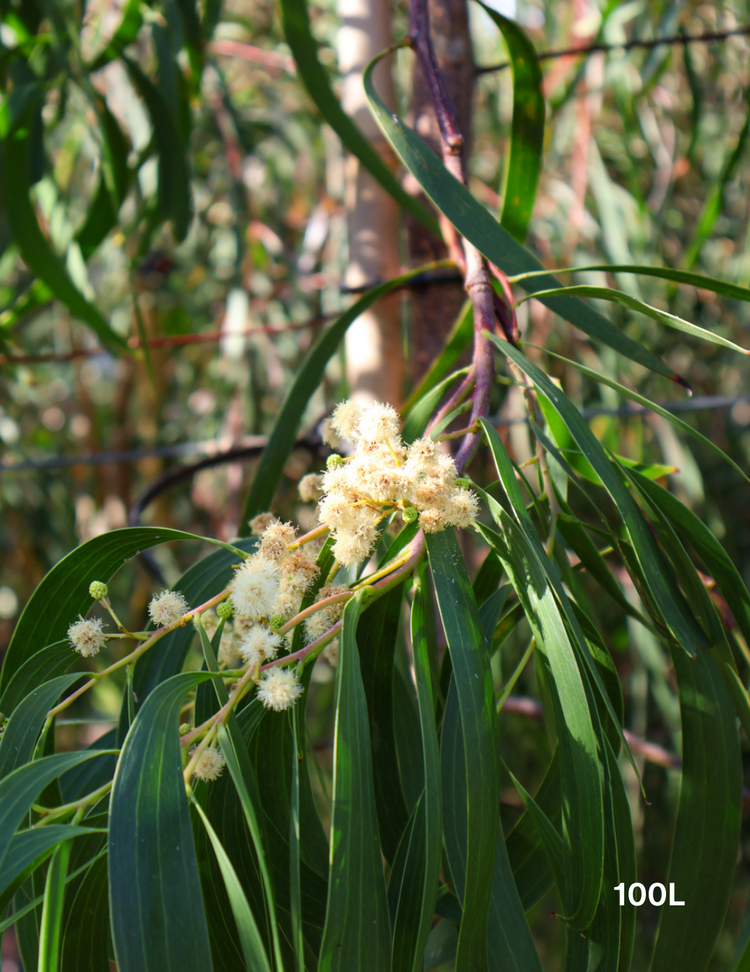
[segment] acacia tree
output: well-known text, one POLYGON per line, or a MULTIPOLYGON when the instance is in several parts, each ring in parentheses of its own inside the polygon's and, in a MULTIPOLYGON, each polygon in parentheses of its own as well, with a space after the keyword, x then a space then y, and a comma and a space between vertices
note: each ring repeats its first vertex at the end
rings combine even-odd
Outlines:
MULTIPOLYGON (((674 680, 682 731, 680 788, 662 883, 681 904, 661 910, 649 968, 706 970, 725 921, 739 841, 742 792, 741 732, 750 735, 747 677, 750 595, 738 569, 706 523, 664 483, 672 467, 619 454, 591 427, 573 397, 596 385, 660 417, 730 467, 740 490, 748 488, 745 470, 694 427, 620 378, 621 360, 681 391, 690 386, 646 340, 636 340, 617 315, 623 307, 713 348, 748 353, 724 333, 678 316, 679 286, 745 303, 750 289, 706 275, 650 264, 576 266, 566 286, 524 246, 543 163, 546 103, 537 51, 518 24, 479 4, 505 40, 515 82, 501 218, 470 192, 459 125, 432 45, 427 0, 411 0, 407 35, 396 47, 412 49, 438 122, 441 158, 383 101, 372 78, 379 54, 363 75, 369 109, 383 136, 431 205, 412 197, 340 106, 318 55, 305 0, 281 0, 282 25, 302 84, 344 146, 410 217, 444 240, 449 256, 370 287, 321 332, 297 369, 252 476, 237 539, 196 560, 171 588, 152 595, 146 627, 117 604, 117 574, 125 561, 158 545, 201 539, 186 531, 153 525, 112 530, 81 544, 52 568, 26 605, 8 648, 0 678, 0 890, 26 969, 205 972, 209 969, 298 970, 542 969, 533 908, 552 893, 569 971, 629 969, 635 945, 638 867, 627 780, 640 779, 637 741, 626 732, 621 668, 612 660, 610 614, 633 620, 648 634, 674 680), (325 468, 299 480, 301 501, 318 506, 307 533, 272 516, 286 464, 315 395, 349 327, 380 298, 458 270, 468 299, 444 345, 398 415, 389 405, 339 401, 323 431, 325 468), (540 743, 534 796, 508 765, 497 718, 533 658, 536 697, 552 738, 548 759, 540 743), (88 748, 60 748, 65 716, 108 681, 122 693, 119 721, 88 748), (319 786, 313 678, 326 664, 335 666, 331 792, 319 786), (569 355, 528 344, 519 322, 531 297, 562 328, 583 333, 569 355), (495 427, 505 387, 521 390, 534 452, 523 462, 495 427), (643 301, 632 280, 668 282, 670 309, 643 301), (523 811, 511 827, 500 811, 502 782, 516 789, 523 811), (585 273, 605 273, 623 288, 575 282, 585 273), (472 535, 467 561, 454 530, 472 535), (468 345, 471 364, 454 367, 468 345)), ((135 265, 166 220, 177 241, 191 228, 190 109, 211 70, 218 3, 146 5, 130 0, 112 36, 92 55, 80 47, 81 11, 74 5, 3 4, 3 212, 6 237, 25 269, 4 324, 15 340, 31 314, 54 300, 119 355, 128 345, 88 292, 85 268, 111 232, 128 229, 135 265), (100 153, 97 186, 72 233, 51 240, 37 192, 55 125, 70 98, 86 103, 100 153), (132 153, 97 72, 119 63, 150 117, 149 137, 132 153), (156 160, 154 192, 141 170, 156 160)), ((237 151, 231 114, 219 96, 217 118, 227 152, 237 151)), ((748 126, 706 211, 716 212, 748 126)), ((143 352, 150 346, 137 297, 133 315, 143 352)), ((244 51, 280 69, 274 52, 244 51)), ((712 230, 706 215, 695 238, 712 230)))

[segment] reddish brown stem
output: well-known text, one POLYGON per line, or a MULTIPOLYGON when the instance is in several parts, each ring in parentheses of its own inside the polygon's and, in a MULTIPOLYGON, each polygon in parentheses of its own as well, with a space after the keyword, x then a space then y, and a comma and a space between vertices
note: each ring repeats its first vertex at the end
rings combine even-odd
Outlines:
MULTIPOLYGON (((470 426, 489 412, 490 393, 494 382, 494 357, 485 332, 495 331, 496 317, 494 291, 487 262, 472 244, 464 239, 463 248, 465 259, 465 288, 472 303, 474 318, 474 351, 472 367, 475 381, 470 426)), ((432 45, 427 0, 410 0, 410 37, 415 50, 434 106, 440 132, 443 161, 449 172, 465 186, 467 182, 463 153, 463 138, 458 129, 455 111, 447 91, 432 45)), ((456 466, 461 472, 471 459, 479 443, 478 435, 473 431, 466 436, 456 456, 456 466)))

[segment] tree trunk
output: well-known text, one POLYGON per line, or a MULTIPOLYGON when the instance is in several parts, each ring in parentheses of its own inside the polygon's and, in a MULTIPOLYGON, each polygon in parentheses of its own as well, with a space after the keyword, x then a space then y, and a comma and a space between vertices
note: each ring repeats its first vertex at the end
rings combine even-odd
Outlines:
MULTIPOLYGON (((468 158, 471 133, 471 113, 475 74, 466 0, 429 0, 430 27, 437 60, 456 112, 457 121, 465 143, 464 155, 468 158)), ((442 347, 445 339, 465 299, 462 285, 441 283, 413 291, 411 298, 411 344, 410 369, 412 380, 418 381, 442 347)), ((439 153, 439 132, 429 93, 419 66, 415 60, 413 79, 413 125, 417 133, 439 153)), ((416 266, 448 255, 444 244, 412 217, 408 217, 408 244, 410 264, 416 266)), ((409 188, 416 190, 416 181, 410 180, 409 188)))
MULTIPOLYGON (((348 215, 349 259, 346 282, 352 288, 391 278, 400 272, 398 206, 353 156, 346 162, 346 202, 348 215)), ((381 300, 351 325, 346 336, 347 375, 352 396, 366 402, 375 399, 399 406, 403 394, 404 370, 399 294, 381 300)), ((362 73, 368 62, 391 43, 391 7, 387 0, 338 0, 338 10, 342 25, 338 40, 338 59, 343 78, 342 105, 380 154, 395 167, 395 158, 368 110, 362 84, 362 73)), ((387 104, 394 104, 393 87, 389 64, 386 60, 376 67, 375 80, 379 92, 387 104)))

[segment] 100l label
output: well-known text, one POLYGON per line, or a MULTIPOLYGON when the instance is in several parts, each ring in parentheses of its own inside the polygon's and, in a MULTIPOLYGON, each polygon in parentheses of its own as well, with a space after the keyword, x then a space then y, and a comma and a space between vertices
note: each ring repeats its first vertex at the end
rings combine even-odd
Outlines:
MULTIPOLYGON (((667 896, 667 890, 663 884, 659 883, 651 884, 647 891, 644 885, 640 883, 633 883, 627 890, 628 899, 631 905, 638 907, 644 905, 647 896, 650 904, 658 907, 666 903, 667 896)), ((669 883, 669 906, 685 906, 685 901, 675 900, 674 883, 669 883)), ((619 895, 619 903, 621 907, 625 904, 626 885, 622 883, 613 888, 619 895)))

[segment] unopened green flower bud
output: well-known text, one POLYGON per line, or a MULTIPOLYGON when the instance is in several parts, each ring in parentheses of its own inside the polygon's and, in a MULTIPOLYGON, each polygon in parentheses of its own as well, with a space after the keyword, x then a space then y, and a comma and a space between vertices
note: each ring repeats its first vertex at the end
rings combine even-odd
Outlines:
POLYGON ((191 728, 188 723, 182 723, 179 727, 179 732, 180 736, 184 736, 189 732, 191 728))
POLYGON ((108 587, 106 583, 99 581, 92 581, 89 587, 89 593, 92 598, 96 600, 100 600, 108 596, 108 587))
POLYGON ((341 456, 337 454, 333 454, 329 456, 326 462, 327 468, 330 470, 341 467, 345 463, 345 459, 341 456))
POLYGON ((285 618, 280 615, 274 615, 269 618, 269 626, 271 630, 277 630, 282 627, 285 623, 285 618))
POLYGON ((217 605, 216 610, 217 616, 221 619, 228 620, 233 616, 234 612, 233 606, 229 600, 226 600, 217 605))
POLYGON ((415 522, 418 518, 418 511, 413 507, 407 507, 402 510, 402 516, 405 524, 409 524, 415 522))
POLYGON ((470 479, 464 478, 457 478, 454 482, 455 486, 462 489, 469 489, 473 488, 474 484, 470 479))

